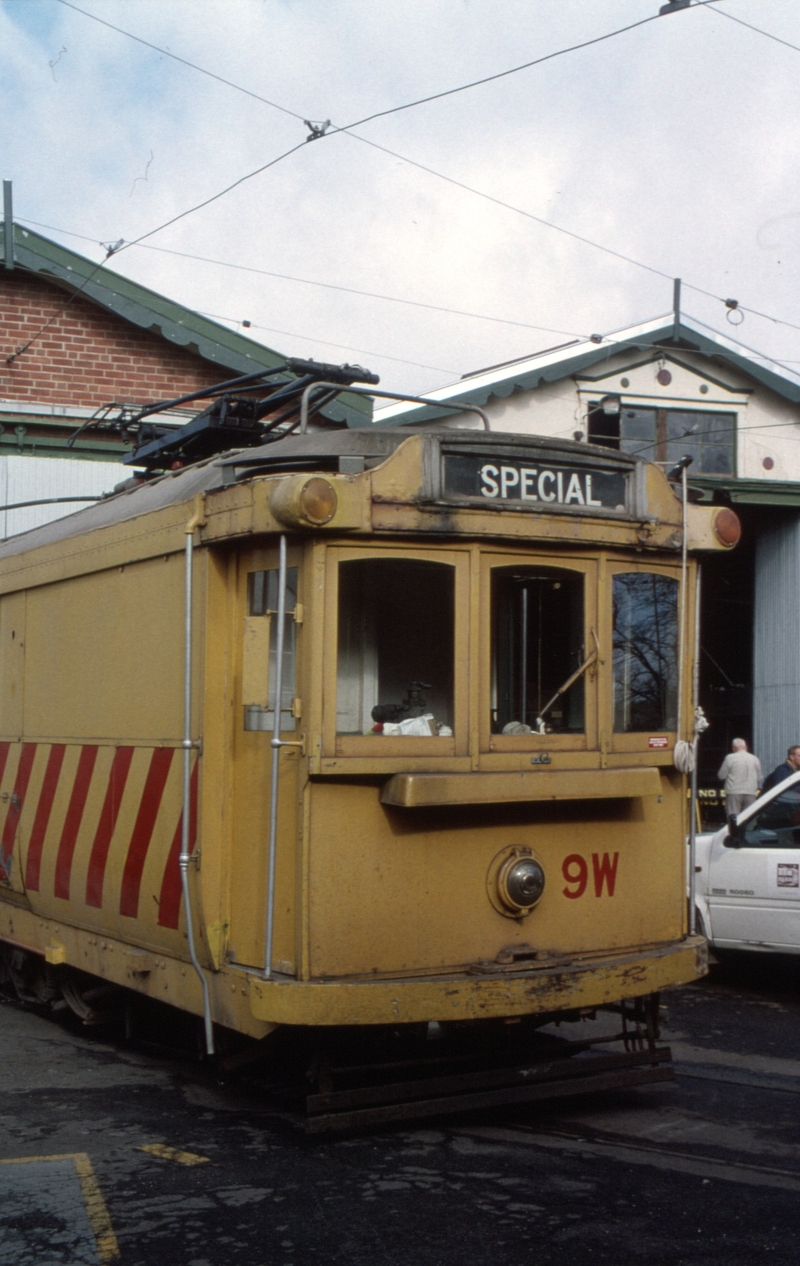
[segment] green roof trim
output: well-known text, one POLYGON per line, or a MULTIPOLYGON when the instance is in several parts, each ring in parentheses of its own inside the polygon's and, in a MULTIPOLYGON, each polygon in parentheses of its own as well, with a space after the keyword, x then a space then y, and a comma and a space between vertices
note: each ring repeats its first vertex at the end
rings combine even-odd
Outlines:
MULTIPOLYGON (((284 355, 213 321, 103 266, 99 268, 90 260, 15 222, 14 227, 14 266, 80 292, 99 306, 146 331, 151 332, 223 369, 242 374, 271 369, 286 360, 284 355)), ((368 398, 351 395, 345 392, 322 411, 327 419, 355 427, 370 425, 372 401, 368 398)), ((287 372, 285 378, 290 381, 294 375, 287 372)))
POLYGON ((604 382, 610 378, 618 378, 621 373, 628 373, 645 365, 651 365, 662 361, 678 365, 684 370, 732 395, 750 395, 755 389, 751 387, 734 387, 709 373, 705 367, 701 370, 683 360, 670 349, 660 348, 652 350, 638 360, 599 374, 574 375, 575 379, 582 388, 586 390, 585 384, 593 385, 599 390, 604 382))
MULTIPOLYGON (((725 361, 792 403, 800 403, 800 384, 782 376, 684 323, 679 324, 676 339, 674 322, 671 316, 663 324, 612 343, 589 345, 585 343, 573 353, 565 353, 547 363, 532 366, 533 356, 515 367, 509 366, 507 375, 471 388, 465 381, 462 391, 456 383, 443 399, 484 406, 494 399, 505 399, 517 392, 534 390, 538 387, 584 373, 589 368, 626 352, 645 352, 656 347, 679 355, 681 351, 700 352, 718 361, 725 361)), ((390 426, 415 424, 453 415, 453 410, 436 409, 437 400, 432 400, 430 407, 404 411, 402 415, 376 421, 373 425, 390 426)), ((544 351, 542 361, 549 354, 544 351)))
POLYGON ((699 501, 706 504, 714 503, 795 508, 800 508, 800 481, 781 481, 762 479, 704 476, 693 477, 689 474, 689 487, 701 493, 699 501))

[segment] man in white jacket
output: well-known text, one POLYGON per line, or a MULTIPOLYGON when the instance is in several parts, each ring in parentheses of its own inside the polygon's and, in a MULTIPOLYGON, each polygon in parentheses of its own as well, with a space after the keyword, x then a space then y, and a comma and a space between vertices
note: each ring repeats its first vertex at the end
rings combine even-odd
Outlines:
POLYGON ((732 751, 724 760, 718 772, 718 778, 723 781, 726 795, 726 811, 729 818, 739 813, 753 803, 762 782, 762 773, 759 759, 748 751, 746 740, 736 737, 732 743, 732 751))

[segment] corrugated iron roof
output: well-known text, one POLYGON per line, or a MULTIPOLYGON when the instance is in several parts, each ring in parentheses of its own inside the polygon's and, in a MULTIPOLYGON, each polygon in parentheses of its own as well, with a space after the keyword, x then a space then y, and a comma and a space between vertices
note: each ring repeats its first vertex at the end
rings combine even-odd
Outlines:
MULTIPOLYGON (((669 314, 595 339, 582 340, 468 375, 457 383, 425 393, 435 407, 435 401, 455 401, 484 406, 493 399, 504 399, 519 391, 527 391, 583 372, 622 352, 650 350, 661 347, 674 353, 699 352, 718 361, 724 361, 794 404, 800 402, 800 383, 786 367, 751 353, 750 349, 715 331, 703 330, 690 318, 682 317, 676 329, 673 315, 669 314)), ((434 408, 399 404, 378 411, 372 422, 377 426, 392 426, 413 424, 453 415, 451 411, 438 411, 434 408)))

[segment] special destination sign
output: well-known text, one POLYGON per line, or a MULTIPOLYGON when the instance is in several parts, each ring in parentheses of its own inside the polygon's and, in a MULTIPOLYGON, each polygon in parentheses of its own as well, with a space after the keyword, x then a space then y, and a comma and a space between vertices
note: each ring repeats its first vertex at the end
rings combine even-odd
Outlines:
POLYGON ((569 508, 586 511, 604 509, 626 510, 626 472, 559 461, 540 460, 533 454, 527 459, 473 453, 452 453, 444 452, 443 492, 446 497, 473 498, 495 505, 504 502, 544 509, 569 508))

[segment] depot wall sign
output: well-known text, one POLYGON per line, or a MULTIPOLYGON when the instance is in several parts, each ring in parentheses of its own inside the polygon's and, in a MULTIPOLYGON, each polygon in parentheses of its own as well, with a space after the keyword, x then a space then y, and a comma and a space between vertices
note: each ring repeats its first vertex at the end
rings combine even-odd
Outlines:
POLYGON ((535 509, 573 508, 584 512, 605 509, 624 511, 626 507, 626 473, 620 470, 548 461, 521 461, 511 458, 459 453, 444 453, 443 490, 445 497, 474 498, 486 504, 511 503, 535 509))

